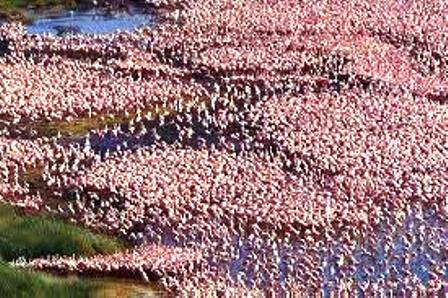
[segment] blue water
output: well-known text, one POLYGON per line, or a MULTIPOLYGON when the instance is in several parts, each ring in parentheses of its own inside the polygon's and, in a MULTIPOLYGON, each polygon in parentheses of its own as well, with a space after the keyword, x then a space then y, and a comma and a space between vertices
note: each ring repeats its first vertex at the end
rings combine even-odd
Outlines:
POLYGON ((154 16, 140 12, 132 13, 118 13, 111 15, 107 15, 101 12, 94 10, 81 12, 76 11, 72 12, 65 12, 61 15, 49 17, 38 17, 34 22, 27 26, 28 32, 32 34, 46 34, 44 33, 58 34, 58 28, 74 28, 76 33, 93 34, 101 34, 112 33, 118 31, 131 31, 139 27, 146 26, 151 26, 154 22, 154 16))
MULTIPOLYGON (((361 242, 348 252, 344 253, 342 246, 337 238, 320 246, 310 246, 295 239, 288 243, 280 241, 274 246, 266 239, 262 237, 262 246, 256 246, 253 238, 244 235, 234 235, 231 246, 236 253, 230 260, 223 260, 216 256, 228 250, 221 238, 215 238, 215 246, 206 254, 208 266, 216 269, 227 267, 227 272, 235 284, 240 284, 250 288, 256 287, 256 283, 261 287, 277 284, 282 288, 286 286, 287 281, 295 283, 306 283, 308 270, 316 272, 321 280, 321 294, 325 297, 329 297, 339 285, 345 281, 351 280, 358 288, 358 293, 362 294, 365 286, 369 284, 378 285, 379 289, 388 289, 384 282, 388 280, 396 280, 396 291, 404 290, 406 286, 406 276, 415 283, 427 286, 433 274, 437 271, 442 273, 442 280, 448 280, 448 265, 445 250, 448 244, 448 236, 446 222, 440 214, 434 214, 433 209, 423 210, 422 216, 418 216, 417 212, 408 214, 403 226, 395 224, 375 231, 376 239, 373 243, 361 242), (353 261, 351 269, 347 271, 347 263, 339 258, 343 255, 350 256, 353 261), (306 255, 317 261, 316 266, 310 267, 303 262, 306 255), (263 259, 262 263, 268 266, 257 267, 257 259, 263 259)), ((184 246, 193 238, 191 234, 197 233, 193 229, 185 232, 185 238, 179 241, 174 240, 171 234, 170 227, 162 227, 167 232, 162 235, 162 243, 174 246, 184 246)), ((152 242, 158 242, 148 235, 146 239, 152 242)))

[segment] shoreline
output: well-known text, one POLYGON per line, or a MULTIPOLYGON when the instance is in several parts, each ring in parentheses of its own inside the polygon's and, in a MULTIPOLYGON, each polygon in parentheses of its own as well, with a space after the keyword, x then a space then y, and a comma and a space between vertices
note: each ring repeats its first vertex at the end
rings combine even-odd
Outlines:
POLYGON ((152 13, 155 9, 151 4, 145 5, 137 1, 127 1, 123 4, 117 5, 103 3, 95 5, 92 2, 76 1, 77 3, 65 5, 61 3, 50 5, 43 5, 37 6, 31 4, 27 6, 13 6, 9 7, 0 5, 0 23, 5 22, 21 22, 25 24, 29 24, 38 18, 47 18, 55 17, 61 14, 61 13, 70 11, 83 12, 90 11, 95 9, 107 15, 124 12, 129 13, 136 9, 140 9, 145 13, 152 13))

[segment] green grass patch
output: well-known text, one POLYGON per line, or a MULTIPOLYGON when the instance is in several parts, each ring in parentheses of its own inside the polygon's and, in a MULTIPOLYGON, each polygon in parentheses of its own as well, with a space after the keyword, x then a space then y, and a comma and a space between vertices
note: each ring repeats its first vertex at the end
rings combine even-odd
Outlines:
MULTIPOLYGON (((112 115, 106 114, 94 115, 91 117, 81 117, 70 120, 38 121, 28 124, 24 124, 21 126, 27 130, 32 130, 36 131, 38 136, 53 137, 59 134, 64 137, 81 137, 86 135, 90 131, 96 129, 103 129, 106 127, 112 127, 116 125, 125 125, 138 116, 137 112, 131 112, 125 115, 123 114, 112 115)), ((151 112, 154 117, 157 114, 168 114, 175 112, 166 108, 160 107, 158 109, 151 107, 141 112, 141 115, 151 112)))
POLYGON ((82 4, 86 5, 90 2, 87 0, 32 0, 28 1, 24 0, 0 0, 0 18, 6 19, 12 21, 19 21, 27 23, 32 21, 27 13, 27 8, 31 6, 40 9, 54 9, 56 10, 71 9, 75 8, 78 4, 82 4))
POLYGON ((59 298, 74 297, 106 298, 113 297, 159 297, 163 293, 154 285, 144 284, 130 280, 102 279, 89 279, 73 277, 64 278, 52 276, 48 274, 29 271, 25 269, 17 269, 0 260, 0 297, 17 298, 26 298, 30 297, 37 298, 42 298, 55 297, 59 298))
POLYGON ((90 117, 91 118, 86 117, 78 118, 70 121, 66 120, 58 121, 53 121, 37 122, 31 125, 31 129, 36 130, 39 136, 43 136, 50 137, 56 136, 58 133, 66 137, 80 137, 86 135, 90 131, 94 129, 101 129, 107 126, 111 127, 110 126, 123 124, 129 121, 132 117, 118 116, 114 117, 108 116, 102 117, 100 116, 90 117))
POLYGON ((52 276, 48 274, 35 272, 24 269, 17 269, 7 263, 20 257, 31 258, 41 257, 49 255, 69 255, 90 256, 96 254, 105 254, 112 253, 125 248, 124 244, 118 242, 107 237, 95 234, 78 227, 53 219, 37 216, 27 216, 23 215, 12 207, 5 205, 0 205, 0 297, 33 297, 37 298, 56 297, 138 297, 143 295, 156 296, 155 288, 130 281, 126 282, 105 279, 101 280, 72 277, 65 278, 52 276))
POLYGON ((52 255, 70 255, 91 256, 95 254, 109 254, 124 249, 124 244, 105 236, 95 234, 79 227, 54 219, 37 216, 23 216, 17 213, 13 208, 5 206, 0 206, 0 257, 4 260, 11 261, 20 257, 30 258, 34 258, 52 255))
POLYGON ((14 9, 25 9, 31 6, 39 8, 46 7, 51 7, 60 6, 68 8, 72 8, 76 6, 80 2, 86 2, 88 1, 65 0, 0 0, 0 8, 13 10, 14 9))
POLYGON ((3 261, 0 261, 0 297, 43 297, 91 297, 90 293, 97 291, 98 285, 84 281, 73 279, 67 279, 52 277, 46 274, 30 272, 26 270, 18 270, 3 261))

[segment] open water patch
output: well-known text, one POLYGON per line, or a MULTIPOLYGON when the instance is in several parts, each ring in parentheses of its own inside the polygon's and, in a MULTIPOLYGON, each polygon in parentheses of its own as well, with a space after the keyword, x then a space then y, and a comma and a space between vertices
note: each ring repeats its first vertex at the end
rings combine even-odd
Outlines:
POLYGON ((153 25, 155 20, 154 16, 141 10, 133 10, 125 12, 116 12, 110 13, 94 9, 86 11, 64 11, 57 15, 45 16, 36 16, 33 22, 27 26, 27 31, 32 34, 52 34, 56 35, 73 34, 102 34, 113 33, 119 31, 132 31, 140 27, 153 25))

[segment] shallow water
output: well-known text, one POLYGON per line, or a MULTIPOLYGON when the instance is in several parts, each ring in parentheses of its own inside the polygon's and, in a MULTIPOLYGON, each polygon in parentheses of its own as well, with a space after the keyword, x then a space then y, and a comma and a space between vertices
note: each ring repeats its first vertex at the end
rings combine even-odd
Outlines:
POLYGON ((131 280, 122 279, 104 278, 92 278, 90 279, 86 279, 87 281, 92 282, 97 285, 97 287, 94 293, 91 293, 91 297, 97 298, 108 297, 137 297, 141 298, 146 297, 160 297, 161 293, 154 285, 141 283, 131 280))
MULTIPOLYGON (((428 209, 420 213, 416 211, 406 217, 403 225, 386 225, 375 233, 375 242, 367 242, 361 241, 346 255, 353 260, 352 268, 347 272, 347 264, 344 260, 341 244, 337 238, 325 244, 325 247, 304 246, 297 239, 287 243, 280 241, 273 249, 264 238, 262 246, 256 246, 253 238, 235 234, 232 246, 237 255, 229 263, 220 261, 210 255, 224 253, 226 249, 220 239, 216 239, 216 245, 207 259, 208 265, 214 268, 229 268, 228 272, 235 283, 241 282, 246 287, 253 288, 257 282, 261 286, 273 284, 285 285, 288 279, 306 282, 304 268, 301 264, 303 255, 311 254, 319 262, 317 266, 322 274, 321 292, 325 298, 342 282, 350 281, 360 289, 369 284, 374 284, 382 288, 386 280, 397 279, 397 290, 402 290, 406 286, 405 275, 426 286, 430 279, 430 274, 440 269, 443 273, 442 280, 448 281, 448 265, 444 247, 448 247, 448 233, 446 229, 446 221, 432 209, 428 209), (263 257, 270 265, 263 268, 258 266, 256 261, 263 257), (277 268, 276 273, 272 275, 269 269, 271 264, 277 268), (405 239, 406 235, 411 237, 406 243, 405 239), (392 240, 388 244, 386 236, 392 240), (276 256, 274 261, 271 256, 276 256)), ((198 239, 193 231, 181 241, 175 241, 169 227, 165 227, 167 232, 162 236, 161 242, 165 245, 183 246, 187 243, 198 239)), ((148 235, 148 241, 154 240, 148 235)))
POLYGON ((34 21, 26 27, 30 34, 42 34, 49 33, 53 34, 64 33, 104 34, 119 31, 131 31, 142 26, 151 26, 154 22, 154 17, 139 10, 133 10, 129 12, 117 12, 110 14, 97 10, 91 10, 87 11, 66 11, 62 12, 58 15, 49 16, 37 15, 34 21))

